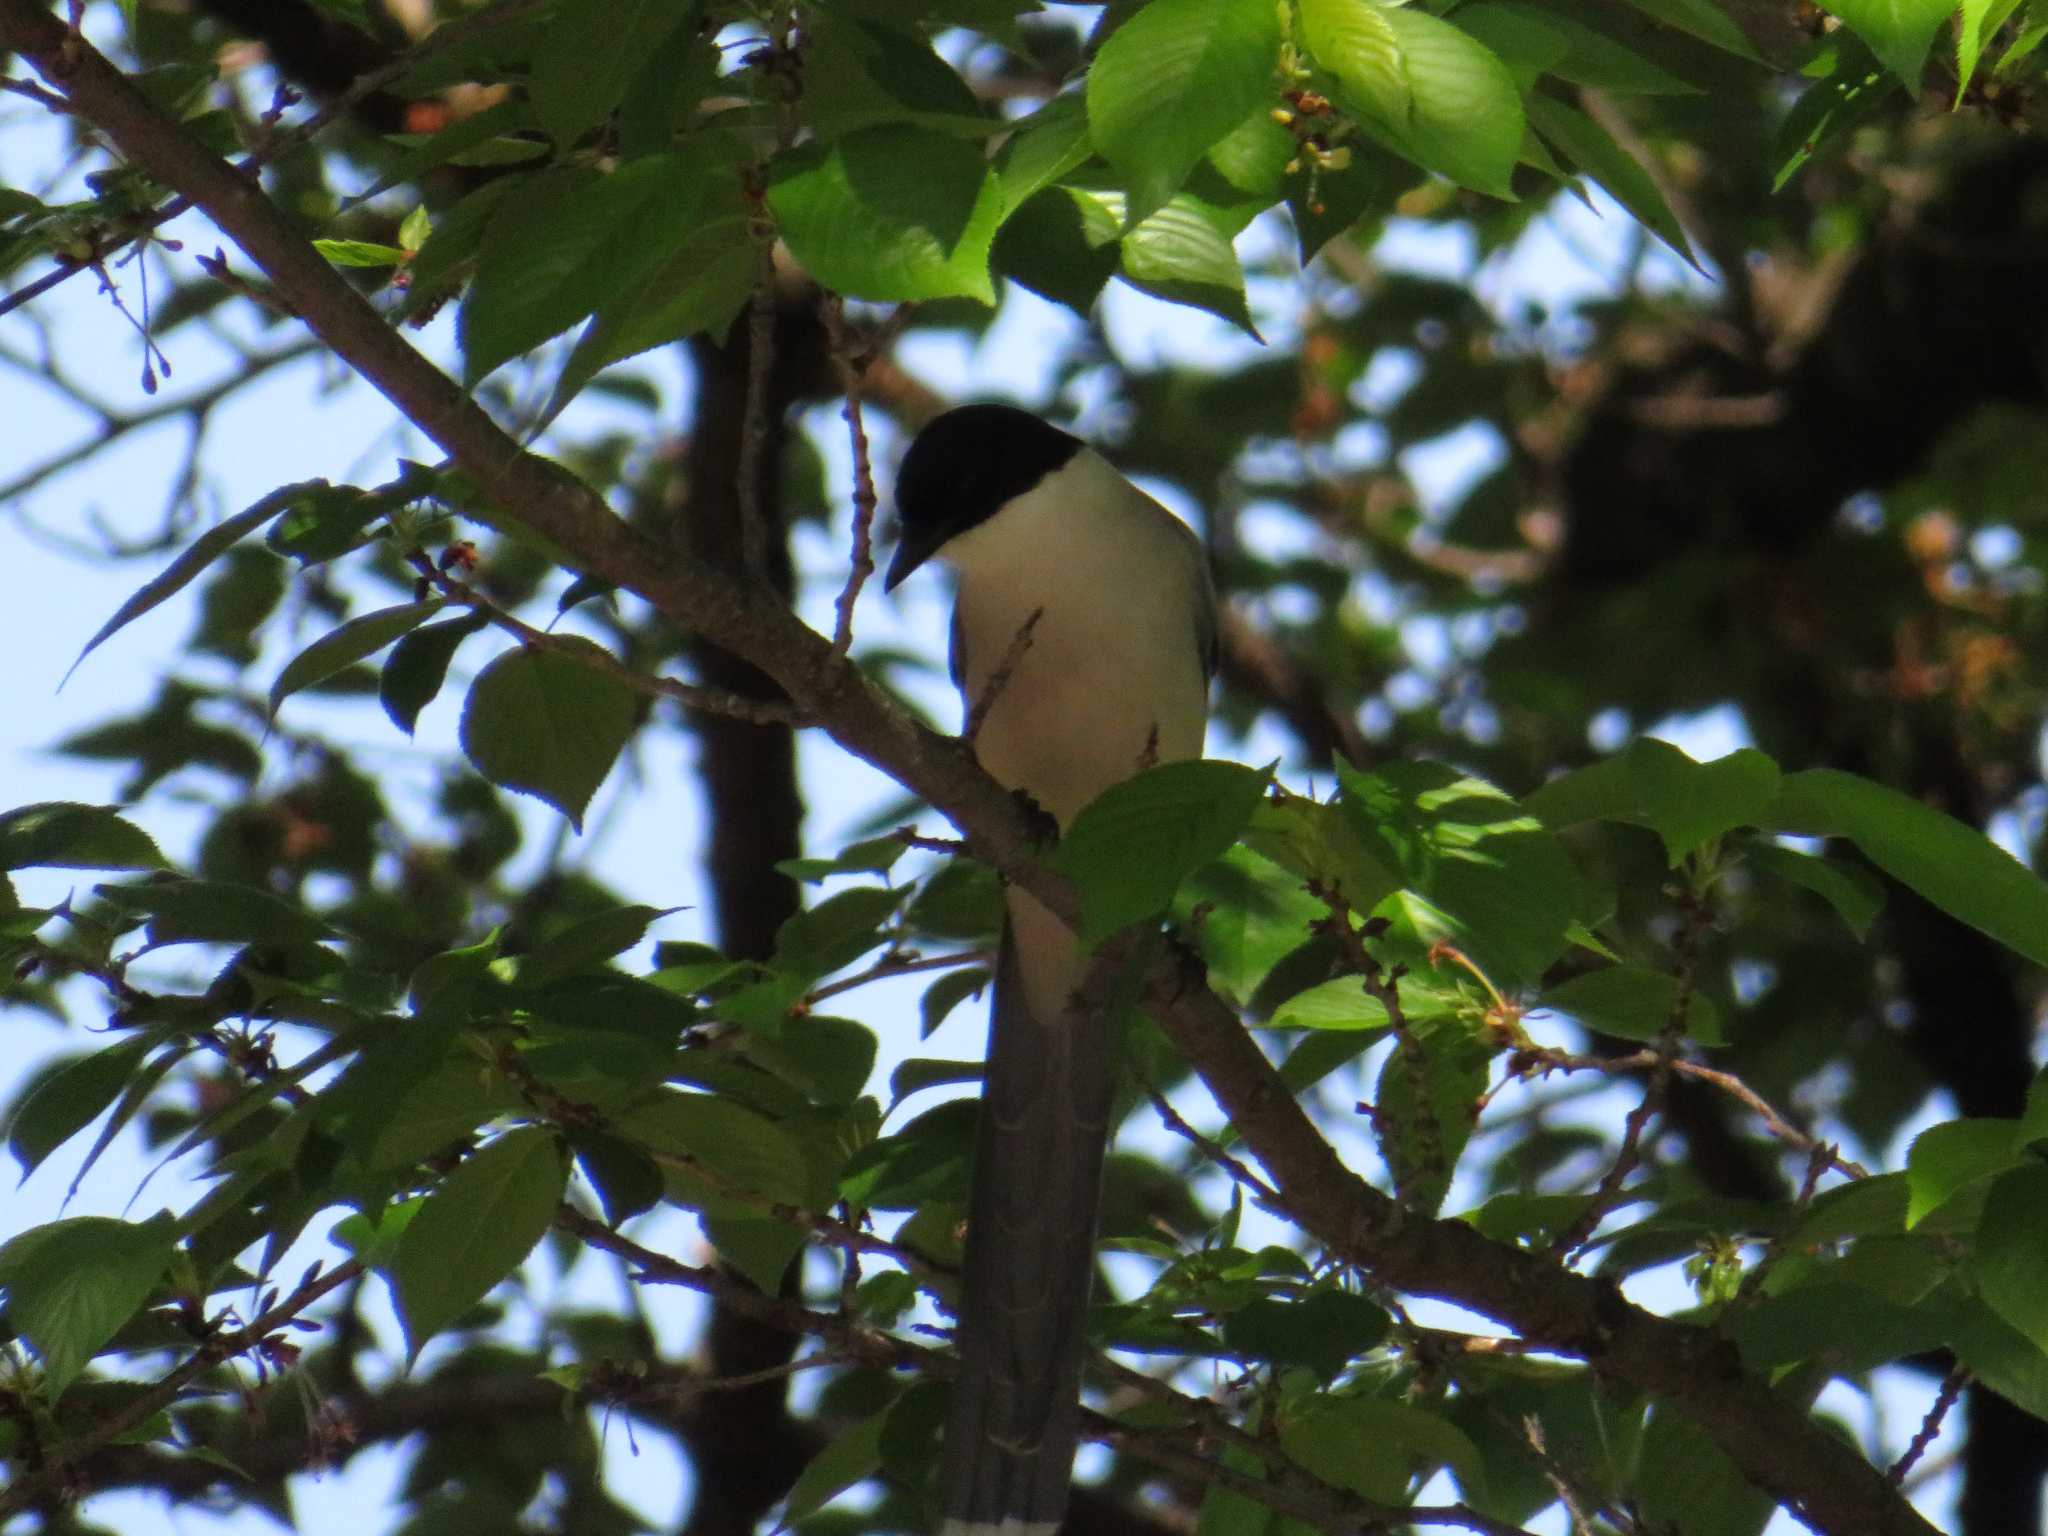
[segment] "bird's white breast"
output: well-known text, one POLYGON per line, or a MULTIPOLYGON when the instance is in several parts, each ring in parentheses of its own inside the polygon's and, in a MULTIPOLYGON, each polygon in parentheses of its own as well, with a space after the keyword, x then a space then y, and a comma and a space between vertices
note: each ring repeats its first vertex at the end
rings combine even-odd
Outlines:
POLYGON ((958 572, 958 659, 967 707, 988 700, 974 745, 978 759, 997 781, 1025 791, 1063 827, 1101 791, 1152 763, 1200 755, 1206 722, 1207 685, 1197 621, 1210 602, 1202 552, 1191 531, 1094 453, 1086 449, 991 519, 949 542, 941 556, 958 572), (1015 639, 1036 611, 1027 646, 1017 652, 1015 639), (1001 681, 995 676, 1012 654, 1015 664, 1001 681))

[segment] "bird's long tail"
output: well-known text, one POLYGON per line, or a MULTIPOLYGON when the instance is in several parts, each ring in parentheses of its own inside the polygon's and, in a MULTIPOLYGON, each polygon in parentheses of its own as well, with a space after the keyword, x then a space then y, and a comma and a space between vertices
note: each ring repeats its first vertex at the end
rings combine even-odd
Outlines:
POLYGON ((1013 893, 1012 918, 1004 927, 993 993, 989 1047, 972 1180, 957 1339, 959 1364, 946 1425, 940 1483, 941 1536, 1052 1536, 1065 1514, 1079 1427, 1079 1389, 1111 1086, 1106 1011, 1067 1007, 1075 977, 1072 940, 1041 907, 1013 893))

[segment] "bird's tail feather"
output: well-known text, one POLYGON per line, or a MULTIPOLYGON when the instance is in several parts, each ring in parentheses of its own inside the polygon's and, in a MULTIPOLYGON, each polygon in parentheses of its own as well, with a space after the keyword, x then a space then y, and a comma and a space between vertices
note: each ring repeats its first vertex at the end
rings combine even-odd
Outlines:
POLYGON ((959 1371, 951 1393, 939 1487, 944 1536, 1050 1536, 1064 1516, 1079 1428, 1079 1387, 1111 1088, 1106 1010, 1034 1010, 1029 1004, 1014 924, 1005 923, 993 992, 990 1039, 971 1190, 958 1333, 959 1371))

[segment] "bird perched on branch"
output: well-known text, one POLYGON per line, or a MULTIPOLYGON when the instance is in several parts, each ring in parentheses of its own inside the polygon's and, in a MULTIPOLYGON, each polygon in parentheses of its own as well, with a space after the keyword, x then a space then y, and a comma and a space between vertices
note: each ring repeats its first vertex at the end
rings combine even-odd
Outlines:
MULTIPOLYGON (((891 589, 933 556, 958 577, 950 659, 977 761, 999 782, 1026 795, 1062 828, 1105 789, 1154 763, 1201 755, 1215 642, 1215 602, 1204 552, 1194 533, 1079 439, 1011 406, 969 405, 936 417, 909 447, 896 484, 900 537, 885 583, 891 589)), ((939 1489, 943 1536, 1052 1536, 1065 1513, 1079 1426, 1079 1391, 1097 1210, 1112 1091, 1107 1011, 1076 998, 1086 960, 1068 927, 1027 893, 1007 891, 970 1198, 957 1337, 960 1362, 948 1414, 939 1489)))

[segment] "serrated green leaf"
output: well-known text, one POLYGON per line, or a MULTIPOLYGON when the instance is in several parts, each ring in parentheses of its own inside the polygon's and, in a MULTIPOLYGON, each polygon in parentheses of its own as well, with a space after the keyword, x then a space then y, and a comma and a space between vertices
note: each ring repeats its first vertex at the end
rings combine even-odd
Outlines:
POLYGON ((303 650, 284 667, 270 689, 267 705, 272 718, 285 698, 298 691, 319 684, 358 661, 363 660, 424 623, 446 605, 441 598, 393 606, 351 619, 303 650))
POLYGON ((1402 1502, 1414 1476, 1450 1466, 1464 1485, 1484 1485, 1484 1464, 1476 1446, 1450 1421, 1416 1404, 1345 1395, 1314 1398, 1279 1422, 1279 1442, 1288 1457, 1326 1482, 1388 1505, 1402 1502))
POLYGON ((848 297, 878 301, 966 297, 994 303, 988 256, 1002 211, 1002 194, 978 146, 928 129, 891 125, 859 130, 829 147, 809 145, 778 158, 766 198, 791 251, 816 280, 848 297))
POLYGON ((121 817, 113 807, 66 802, 46 802, 19 807, 0 814, 0 871, 36 867, 149 870, 166 868, 166 860, 150 836, 121 817))
POLYGON ((478 675, 466 699, 460 730, 462 750, 483 777, 503 787, 534 795, 559 809, 580 832, 583 813, 631 735, 639 711, 636 695, 604 671, 577 659, 578 650, 609 660, 609 653, 581 637, 564 637, 548 648, 522 647, 498 657, 478 675))
POLYGON ((438 695, 454 655, 464 639, 489 627, 490 617, 477 609, 458 618, 418 628, 398 639, 380 674, 379 699, 389 719, 408 735, 413 734, 420 711, 438 695))
POLYGON ((606 176, 581 167, 557 168, 532 179, 521 195, 493 212, 473 283, 464 299, 458 325, 467 379, 473 382, 629 293, 636 294, 658 269, 671 269, 676 248, 689 242, 700 261, 708 252, 693 232, 706 195, 700 164, 665 153, 625 163, 606 176))
POLYGON ((1094 148, 1127 179, 1130 219, 1139 222, 1167 203, 1208 151, 1262 105, 1276 102, 1274 75, 1281 38, 1277 8, 1265 0, 1152 0, 1117 29, 1103 45, 1087 74, 1085 104, 1094 148))
POLYGON ((694 20, 698 7, 694 0, 563 0, 535 52, 530 94, 541 125, 563 151, 619 104, 638 69, 678 29, 694 20))
POLYGON ((1539 92, 1528 97, 1525 105, 1535 129, 1577 168, 1604 188, 1619 204, 1696 270, 1700 269, 1683 229, 1651 176, 1595 120, 1539 92))
POLYGON ((377 268, 397 266, 407 254, 399 248, 372 242, 348 239, 316 239, 311 242, 315 250, 333 265, 346 268, 377 268))
POLYGON ((814 1193, 809 1166, 796 1140, 773 1121, 730 1100, 705 1093, 662 1091, 618 1114, 612 1128, 621 1139, 655 1153, 688 1158, 704 1166, 714 1179, 695 1181, 700 1190, 690 1203, 743 1216, 761 1216, 758 1205, 737 1201, 722 1192, 725 1184, 773 1202, 799 1208, 811 1204, 814 1193))
POLYGON ((1868 44, 1877 57, 1912 90, 1918 88, 1935 34, 1956 8, 1956 0, 1828 0, 1826 8, 1868 44))
POLYGON ((1980 1295, 1996 1314, 2028 1338, 2037 1348, 2048 1352, 2048 1286, 2042 1283, 2048 1272, 2048 1166, 2033 1162, 2000 1175, 1990 1187, 1977 1233, 1971 1269, 1980 1295))
POLYGON ((1421 9, 1396 7, 1369 0, 1301 0, 1300 13, 1310 52, 1339 82, 1342 104, 1419 164, 1473 189, 1512 200, 1511 175, 1523 147, 1526 125, 1515 79, 1505 64, 1473 36, 1421 9))
POLYGON ((8 1117, 6 1132, 10 1150, 21 1166, 24 1180, 56 1149, 88 1125, 112 1104, 142 1061, 148 1045, 144 1040, 132 1039, 69 1060, 37 1077, 8 1117))
MULTIPOLYGON (((1618 965, 1587 972, 1542 993, 1536 1006, 1570 1015, 1597 1032, 1640 1041, 1656 1041, 1671 1016, 1678 996, 1676 979, 1667 973, 1636 966, 1618 965)), ((1707 1046, 1725 1044, 1717 1011, 1710 999, 1695 990, 1688 999, 1685 1036, 1707 1046)))
POLYGON ((1979 831, 1895 790, 1838 770, 1814 769, 1786 776, 1767 822, 1777 830, 1806 835, 1847 836, 1878 866, 1940 908, 2038 964, 2048 965, 2048 885, 1979 831))
POLYGON ((390 1264, 394 1298, 405 1332, 409 1358, 416 1358, 422 1346, 516 1269, 548 1229, 566 1186, 566 1167, 559 1142, 551 1131, 528 1126, 502 1135, 471 1157, 427 1197, 400 1236, 390 1264))
POLYGON ((1863 870, 1833 860, 1766 843, 1751 846, 1743 857, 1750 866, 1808 889, 1828 902, 1858 940, 1864 939, 1883 905, 1884 889, 1863 870))
POLYGON ((652 923, 677 911, 680 907, 658 908, 635 903, 602 912, 574 924, 548 940, 519 962, 518 980, 521 987, 537 987, 598 966, 639 943, 652 923))
POLYGON ((890 1412, 885 1408, 833 1439, 803 1467, 787 1496, 781 1523, 785 1527, 810 1516, 839 1494, 875 1473, 881 1466, 881 1437, 890 1412))
POLYGON ((699 134, 686 140, 668 160, 675 170, 667 191, 665 243, 654 250, 655 260, 630 279, 612 281, 566 363, 545 412, 551 416, 603 368, 647 350, 701 332, 721 339, 746 302, 756 279, 757 251, 747 228, 738 172, 737 142, 699 134))
POLYGON ((1909 1198, 1905 1213, 1905 1227, 1912 1228, 1964 1188, 2012 1167, 2024 1156, 2015 1121, 1990 1118, 1962 1118, 1933 1126, 1915 1138, 1908 1152, 1907 1175, 1909 1198))
POLYGON ((173 1252, 173 1226, 163 1219, 138 1224, 94 1215, 61 1220, 24 1231, 0 1248, 0 1287, 7 1295, 0 1312, 42 1358, 44 1399, 54 1401, 80 1374, 90 1360, 139 1309, 159 1282, 173 1252))
POLYGON ((1037 110, 1020 121, 996 157, 996 176, 1002 193, 1005 218, 1014 213, 1029 199, 1087 161, 1092 153, 1084 94, 1071 92, 1053 97, 1037 110))
POLYGON ((900 25, 838 16, 821 9, 806 18, 804 110, 807 122, 822 141, 829 142, 864 128, 885 124, 911 124, 970 138, 980 138, 1002 130, 1005 125, 984 113, 972 87, 919 34, 900 25))
POLYGON ((1236 841, 1271 780, 1269 774, 1228 762, 1196 760, 1161 764, 1111 787, 1079 812, 1057 848, 1053 863, 1080 886, 1083 912, 1082 943, 1093 944, 1127 926, 1166 911, 1182 879, 1223 854, 1236 841))
POLYGON ((176 878, 131 885, 100 885, 96 893, 126 911, 149 913, 147 936, 152 946, 192 942, 227 942, 282 944, 312 942, 332 935, 327 924, 308 910, 255 887, 223 881, 176 878))
POLYGON ((885 887, 863 886, 841 891, 786 920, 776 934, 775 967, 803 984, 838 970, 884 941, 883 926, 905 899, 906 892, 885 887))
POLYGON ((1243 273, 1233 243, 1242 222, 1238 215, 1183 192, 1129 230, 1119 243, 1120 261, 1119 276, 1134 286, 1165 300, 1206 310, 1237 325, 1255 340, 1262 340, 1250 316, 1245 295, 1243 273))
POLYGON ((84 646, 64 681, 95 648, 135 619, 155 608, 189 584, 235 543, 287 509, 300 495, 327 488, 327 482, 316 480, 281 487, 241 512, 209 529, 175 559, 165 570, 130 596, 84 646))
POLYGON ((1898 77, 1883 69, 1870 49, 1859 38, 1839 33, 1830 71, 1800 95, 1778 128, 1771 158, 1776 167, 1772 184, 1773 193, 1780 191, 1822 148, 1844 137, 1853 127, 1875 115, 1902 85, 1898 77))
POLYGON ((959 1003, 980 992, 990 981, 991 973, 986 967, 972 967, 946 973, 927 989, 920 1001, 920 1039, 928 1039, 959 1003))
POLYGON ((1714 0, 1624 0, 1636 9, 1672 28, 1754 63, 1764 62, 1741 29, 1714 0))
POLYGON ((995 270, 1006 278, 1085 317, 1120 264, 1118 221, 1099 197, 1055 185, 1025 200, 1004 222, 991 251, 995 270))
POLYGON ((407 493, 394 487, 370 493, 352 485, 331 486, 323 485, 304 489, 266 535, 266 546, 274 552, 297 560, 302 567, 330 560, 360 545, 367 526, 399 505, 407 493))

